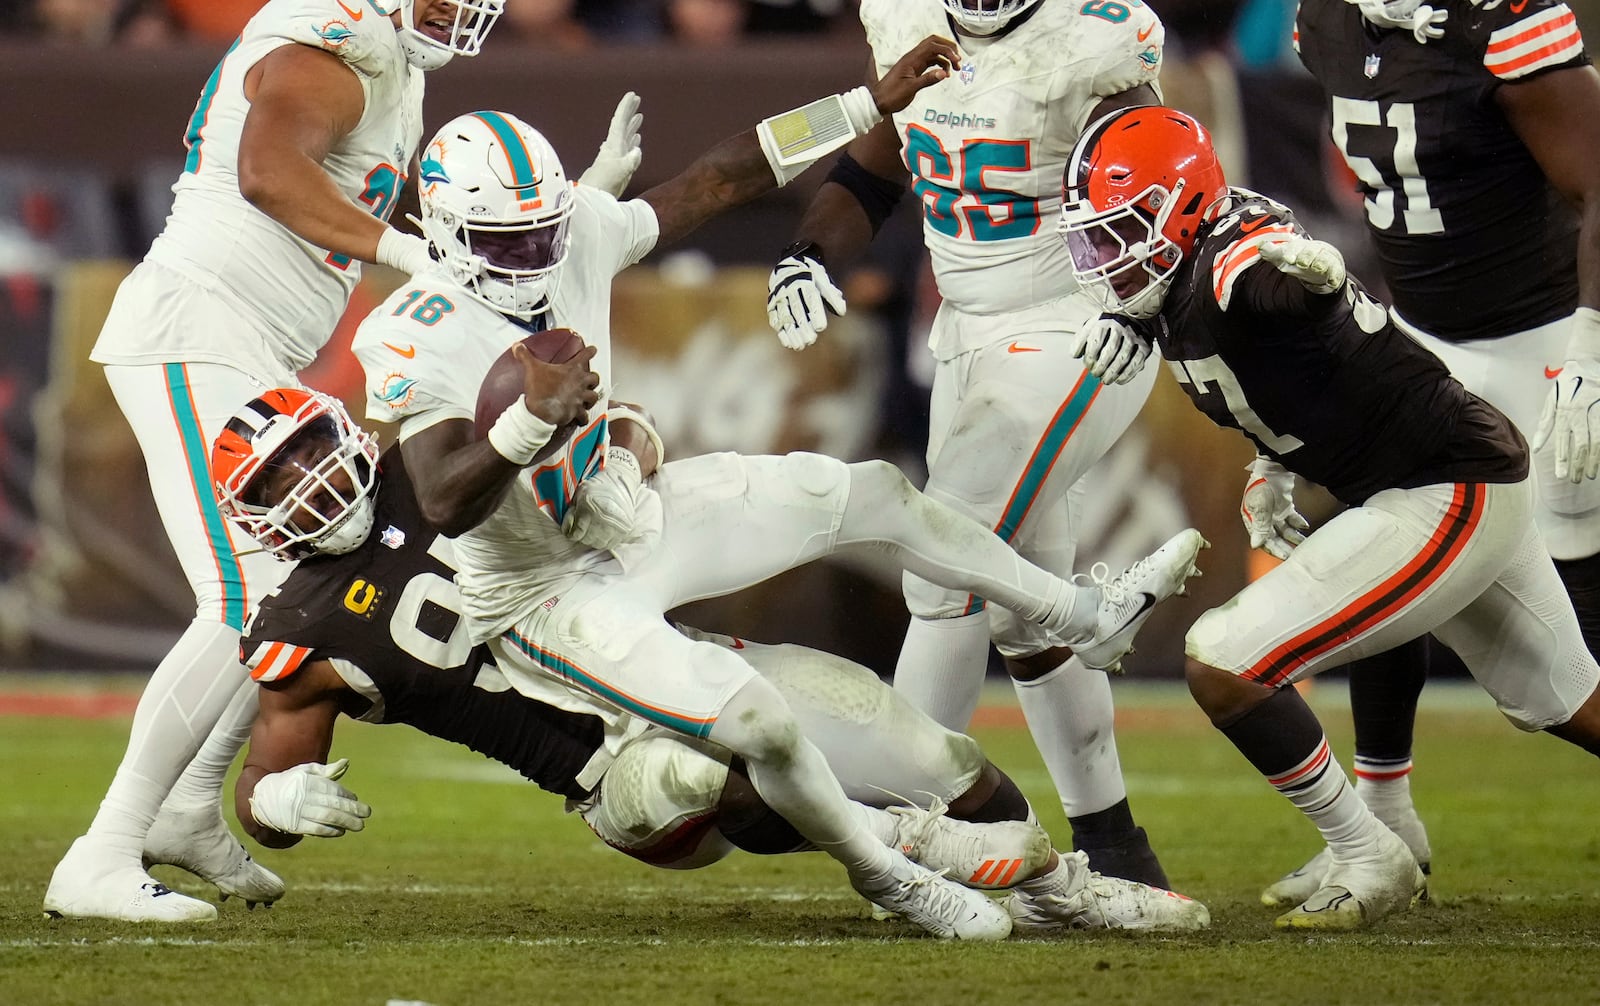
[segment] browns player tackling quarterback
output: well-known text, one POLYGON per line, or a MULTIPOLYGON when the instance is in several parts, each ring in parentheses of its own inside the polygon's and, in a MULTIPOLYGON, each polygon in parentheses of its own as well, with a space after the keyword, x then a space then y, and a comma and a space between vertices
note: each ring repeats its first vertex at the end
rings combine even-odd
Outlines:
POLYGON ((1398 331, 1383 307, 1347 276, 1337 249, 1307 237, 1284 206, 1228 186, 1206 131, 1191 117, 1162 107, 1118 111, 1089 126, 1068 163, 1061 227, 1079 279, 1111 309, 1149 324, 1172 371, 1198 408, 1219 425, 1240 429, 1259 449, 1244 520, 1266 525, 1266 546, 1287 561, 1196 622, 1186 637, 1189 690, 1212 721, 1262 774, 1317 826, 1329 848, 1329 867, 1317 890, 1277 920, 1283 928, 1354 929, 1406 908, 1425 882, 1407 843, 1380 823, 1350 786, 1293 682, 1430 632, 1457 652, 1514 725, 1544 730, 1600 755, 1600 674, 1532 519, 1527 445, 1507 417, 1457 383, 1438 359, 1398 331), (1291 499, 1295 473, 1324 486, 1351 507, 1308 536, 1291 499))

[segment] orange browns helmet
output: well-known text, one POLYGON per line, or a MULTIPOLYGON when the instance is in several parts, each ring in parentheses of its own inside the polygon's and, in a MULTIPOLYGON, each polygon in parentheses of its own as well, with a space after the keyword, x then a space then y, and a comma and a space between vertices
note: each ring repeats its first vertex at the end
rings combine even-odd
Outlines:
POLYGON ((355 425, 341 404, 330 396, 296 387, 271 390, 243 405, 225 424, 211 450, 211 471, 219 509, 278 559, 294 560, 318 553, 342 554, 357 548, 366 538, 374 522, 377 448, 375 439, 355 425))
POLYGON ((1068 160, 1064 180, 1062 215, 1059 228, 1073 259, 1075 273, 1081 286, 1100 295, 1107 309, 1138 319, 1158 313, 1168 286, 1183 258, 1192 250, 1215 202, 1227 193, 1227 184, 1207 130, 1191 116, 1164 106, 1140 106, 1114 111, 1087 127, 1068 160))

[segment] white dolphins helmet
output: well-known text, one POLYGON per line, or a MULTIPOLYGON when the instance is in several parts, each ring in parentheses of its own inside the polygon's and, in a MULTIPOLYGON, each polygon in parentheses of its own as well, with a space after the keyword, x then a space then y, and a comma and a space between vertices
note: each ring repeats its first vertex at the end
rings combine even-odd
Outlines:
POLYGON ((976 36, 988 36, 1000 31, 1016 17, 1037 4, 1040 0, 942 0, 950 17, 961 27, 976 36))
POLYGON ((577 202, 572 184, 565 176, 556 153, 540 133, 510 114, 483 110, 458 117, 441 128, 421 154, 420 169, 422 228, 438 259, 468 292, 501 312, 526 320, 546 308, 568 248, 568 226, 577 202))
POLYGON ((425 32, 428 24, 418 25, 415 20, 419 0, 400 0, 401 24, 398 33, 408 64, 426 71, 442 67, 458 54, 469 57, 476 55, 481 49, 484 40, 505 8, 506 0, 453 0, 453 5, 429 20, 434 31, 440 34, 448 34, 449 42, 442 41, 425 32))

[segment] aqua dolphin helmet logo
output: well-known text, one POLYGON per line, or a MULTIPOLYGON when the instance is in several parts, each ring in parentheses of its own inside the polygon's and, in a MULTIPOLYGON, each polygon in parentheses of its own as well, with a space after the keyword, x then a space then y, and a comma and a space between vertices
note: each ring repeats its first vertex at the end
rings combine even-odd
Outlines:
POLYGON ((449 183, 450 179, 444 165, 436 158, 432 156, 424 156, 420 162, 421 180, 423 184, 449 183))

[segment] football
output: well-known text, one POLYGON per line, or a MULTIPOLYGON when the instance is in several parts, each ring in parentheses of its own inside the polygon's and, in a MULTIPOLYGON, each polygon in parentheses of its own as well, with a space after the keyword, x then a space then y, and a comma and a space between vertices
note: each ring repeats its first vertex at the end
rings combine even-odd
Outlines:
MULTIPOLYGON (((483 440, 502 413, 523 394, 524 382, 522 365, 512 356, 512 347, 508 347, 492 364, 480 387, 475 410, 475 436, 483 440)), ((565 362, 583 350, 586 343, 571 329, 555 328, 532 334, 520 341, 535 358, 554 363, 565 362)), ((549 443, 534 456, 537 463, 556 453, 579 428, 579 424, 570 424, 554 432, 549 443)))

